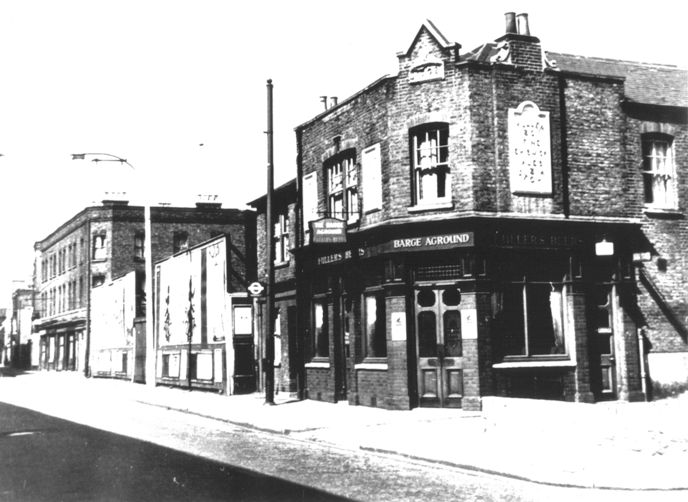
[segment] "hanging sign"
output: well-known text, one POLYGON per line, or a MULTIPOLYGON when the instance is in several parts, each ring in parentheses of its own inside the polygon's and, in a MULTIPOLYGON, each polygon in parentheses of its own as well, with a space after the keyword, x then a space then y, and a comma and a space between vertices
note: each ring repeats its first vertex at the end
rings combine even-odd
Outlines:
POLYGON ((312 244, 321 244, 344 243, 346 242, 346 221, 333 218, 321 218, 321 219, 309 222, 310 231, 312 244))

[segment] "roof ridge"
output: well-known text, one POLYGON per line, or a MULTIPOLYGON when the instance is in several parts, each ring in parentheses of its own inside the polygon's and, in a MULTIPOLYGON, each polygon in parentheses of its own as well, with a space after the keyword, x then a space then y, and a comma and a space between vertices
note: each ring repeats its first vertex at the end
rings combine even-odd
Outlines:
POLYGON ((679 66, 665 63, 655 63, 629 60, 612 58, 608 58, 597 56, 589 56, 555 51, 545 50, 547 54, 559 55, 607 62, 624 63, 639 66, 656 67, 660 67, 668 69, 688 70, 688 68, 684 68, 679 66))

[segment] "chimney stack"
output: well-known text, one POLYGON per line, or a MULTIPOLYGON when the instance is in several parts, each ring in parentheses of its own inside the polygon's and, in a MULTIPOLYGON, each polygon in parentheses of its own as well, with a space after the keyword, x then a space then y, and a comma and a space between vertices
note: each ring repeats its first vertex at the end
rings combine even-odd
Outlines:
POLYGON ((520 35, 530 36, 530 33, 528 19, 528 13, 521 13, 516 16, 518 32, 519 36, 520 35))
POLYGON ((513 34, 517 33, 516 26, 516 14, 513 12, 506 12, 505 15, 506 27, 506 31, 505 29, 506 34, 513 34))

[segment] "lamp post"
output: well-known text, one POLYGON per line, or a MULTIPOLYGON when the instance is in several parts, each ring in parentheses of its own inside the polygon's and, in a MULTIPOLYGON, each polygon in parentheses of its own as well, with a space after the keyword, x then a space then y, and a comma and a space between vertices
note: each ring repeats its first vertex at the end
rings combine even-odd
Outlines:
POLYGON ((265 379, 265 404, 274 405, 274 285, 274 269, 273 224, 273 206, 272 208, 274 186, 273 147, 273 87, 271 78, 267 83, 267 157, 267 182, 266 213, 266 234, 267 266, 268 278, 267 282, 266 295, 265 340, 265 363, 264 367, 265 379))
MULTIPOLYGON (((152 282, 153 278, 152 261, 152 232, 150 204, 146 200, 144 204, 144 247, 145 269, 145 304, 146 338, 145 381, 148 386, 155 386, 155 372, 156 366, 155 339, 153 323, 153 289, 152 282)), ((84 160, 89 156, 93 162, 117 162, 125 164, 135 171, 135 167, 124 158, 108 153, 81 153, 72 155, 72 160, 84 160)), ((135 383, 136 368, 137 336, 134 331, 133 344, 133 367, 131 380, 135 383)), ((87 346, 86 365, 88 366, 90 339, 90 326, 87 326, 87 346)), ((91 285, 89 283, 89 297, 91 285)))

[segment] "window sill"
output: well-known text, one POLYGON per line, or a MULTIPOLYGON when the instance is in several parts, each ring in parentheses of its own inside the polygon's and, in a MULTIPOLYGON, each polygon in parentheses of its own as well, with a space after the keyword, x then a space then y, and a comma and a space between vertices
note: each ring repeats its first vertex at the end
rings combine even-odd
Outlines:
POLYGON ((364 360, 364 362, 354 365, 354 370, 367 370, 384 371, 388 371, 388 366, 387 362, 368 360, 364 360))
POLYGON ((324 369, 328 369, 330 368, 330 364, 329 360, 325 361, 314 360, 312 361, 307 363, 303 366, 307 369, 312 368, 324 369))
POLYGON ((288 260, 286 261, 275 262, 274 265, 275 268, 283 268, 288 266, 289 265, 289 261, 288 260))
POLYGON ((105 257, 100 257, 98 258, 92 258, 92 263, 106 262, 107 260, 107 258, 105 257))
POLYGON ((422 203, 412 206, 408 207, 408 212, 413 213, 428 211, 436 210, 440 210, 453 209, 454 207, 453 203, 448 200, 446 201, 442 201, 431 203, 422 203))
POLYGON ((683 214, 680 210, 673 208, 667 208, 657 207, 649 205, 644 205, 644 211, 645 215, 649 217, 668 218, 682 218, 683 214))
POLYGON ((554 360, 550 359, 533 359, 526 360, 510 361, 492 364, 493 369, 529 368, 547 367, 549 368, 553 367, 572 368, 577 367, 576 362, 569 359, 558 359, 554 360))

